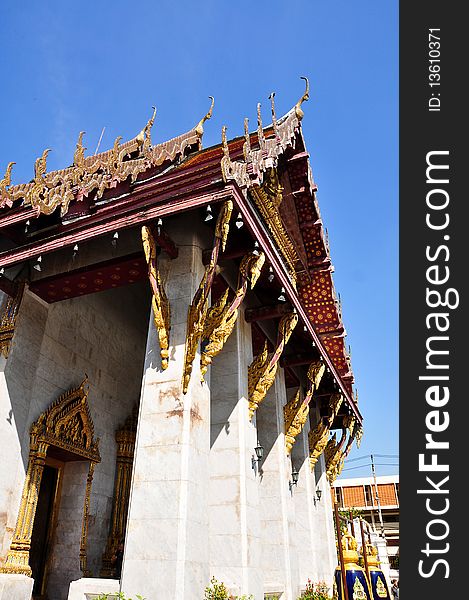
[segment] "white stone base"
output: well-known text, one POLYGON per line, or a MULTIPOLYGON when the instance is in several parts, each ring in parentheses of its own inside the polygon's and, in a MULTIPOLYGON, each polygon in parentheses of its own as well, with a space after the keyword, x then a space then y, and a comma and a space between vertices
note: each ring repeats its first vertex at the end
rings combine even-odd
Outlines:
POLYGON ((0 600, 31 600, 32 591, 34 582, 32 578, 25 575, 15 574, 6 574, 2 573, 0 576, 0 600))
POLYGON ((73 581, 70 584, 68 600, 94 600, 102 594, 108 594, 109 600, 116 598, 119 591, 119 580, 115 579, 87 578, 81 578, 81 579, 73 581))

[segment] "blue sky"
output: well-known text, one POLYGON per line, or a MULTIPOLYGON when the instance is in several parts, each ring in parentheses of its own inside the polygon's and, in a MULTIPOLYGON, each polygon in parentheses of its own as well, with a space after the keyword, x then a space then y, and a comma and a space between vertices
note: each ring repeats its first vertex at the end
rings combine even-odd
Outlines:
MULTIPOLYGON (((200 1, 196 2, 55 1, 3 3, 0 25, 0 49, 3 65, 2 72, 0 156, 1 177, 9 161, 15 161, 13 184, 32 179, 34 162, 46 147, 52 149, 47 163, 50 170, 70 165, 78 133, 85 129, 88 152, 93 154, 104 126, 101 150, 109 148, 117 135, 132 138, 150 117, 152 104, 158 109, 152 140, 162 141, 190 129, 207 112, 210 94, 216 98, 214 114, 205 127, 204 146, 220 142, 222 125, 227 125, 229 138, 242 134, 245 115, 255 128, 257 102, 262 102, 264 123, 270 122, 269 93, 275 91, 278 117, 288 111, 304 91, 301 75, 309 76, 311 87, 310 101, 304 105, 303 131, 311 160, 323 220, 329 232, 335 284, 341 298, 361 410, 365 420, 365 434, 360 449, 352 451, 342 477, 370 475, 369 459, 356 460, 364 455, 398 455, 398 0, 339 0, 335 2, 320 0, 253 2, 200 1)), ((397 473, 397 466, 380 466, 397 460, 377 458, 377 474, 397 473)))

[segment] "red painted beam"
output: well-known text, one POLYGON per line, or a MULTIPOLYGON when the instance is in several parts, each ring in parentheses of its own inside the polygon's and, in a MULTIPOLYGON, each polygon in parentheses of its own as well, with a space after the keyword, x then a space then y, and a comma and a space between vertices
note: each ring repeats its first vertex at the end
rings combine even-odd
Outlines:
POLYGON ((245 311, 245 318, 246 322, 250 323, 265 320, 270 320, 275 318, 280 317, 292 311, 292 306, 288 303, 283 303, 274 305, 257 307, 253 308, 247 308, 245 311))

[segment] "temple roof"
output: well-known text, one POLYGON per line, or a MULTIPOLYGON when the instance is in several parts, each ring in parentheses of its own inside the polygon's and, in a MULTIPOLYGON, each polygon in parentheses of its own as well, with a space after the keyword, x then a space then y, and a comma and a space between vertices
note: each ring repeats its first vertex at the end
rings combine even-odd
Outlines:
MULTIPOLYGON (((309 332, 338 377, 342 388, 357 417, 361 420, 353 395, 353 376, 345 342, 345 333, 340 304, 333 284, 331 255, 316 196, 317 188, 313 179, 301 128, 303 102, 309 99, 308 83, 305 93, 287 114, 277 120, 273 93, 271 99, 272 124, 264 128, 259 104, 257 130, 250 133, 246 118, 244 136, 228 140, 225 127, 222 131, 222 143, 203 150, 201 144, 204 123, 212 115, 213 101, 207 114, 188 132, 163 143, 152 145, 151 131, 155 118, 156 110, 140 133, 131 140, 123 143, 118 136, 111 150, 92 156, 85 156, 83 131, 79 134, 72 166, 47 173, 47 150, 36 160, 34 179, 28 183, 10 186, 13 163, 8 164, 4 178, 0 182, 0 232, 6 241, 6 249, 0 253, 0 267, 5 268, 113 231, 118 231, 163 216, 222 201, 228 191, 237 194, 240 213, 247 217, 249 212, 262 229, 261 247, 264 240, 270 240, 272 252, 277 252, 282 271, 279 276, 299 302, 298 308, 307 316, 304 354, 308 352, 309 332)), ((36 293, 50 285, 48 280, 30 283, 36 293)), ((8 289, 3 275, 0 279, 2 289, 8 289)), ((252 220, 245 225, 254 232, 252 220)), ((136 264, 138 258, 133 256, 128 259, 136 264)), ((94 270, 108 267, 99 264, 94 270)))

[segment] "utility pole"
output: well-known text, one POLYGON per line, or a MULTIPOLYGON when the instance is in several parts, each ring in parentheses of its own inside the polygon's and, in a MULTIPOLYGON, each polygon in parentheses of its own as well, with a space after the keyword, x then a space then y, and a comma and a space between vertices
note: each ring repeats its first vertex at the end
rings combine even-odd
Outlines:
POLYGON ((378 490, 377 482, 376 477, 376 473, 374 464, 373 455, 370 455, 371 461, 371 466, 375 489, 375 496, 376 504, 378 509, 378 513, 381 527, 381 531, 383 539, 385 539, 384 525, 383 520, 378 490))

